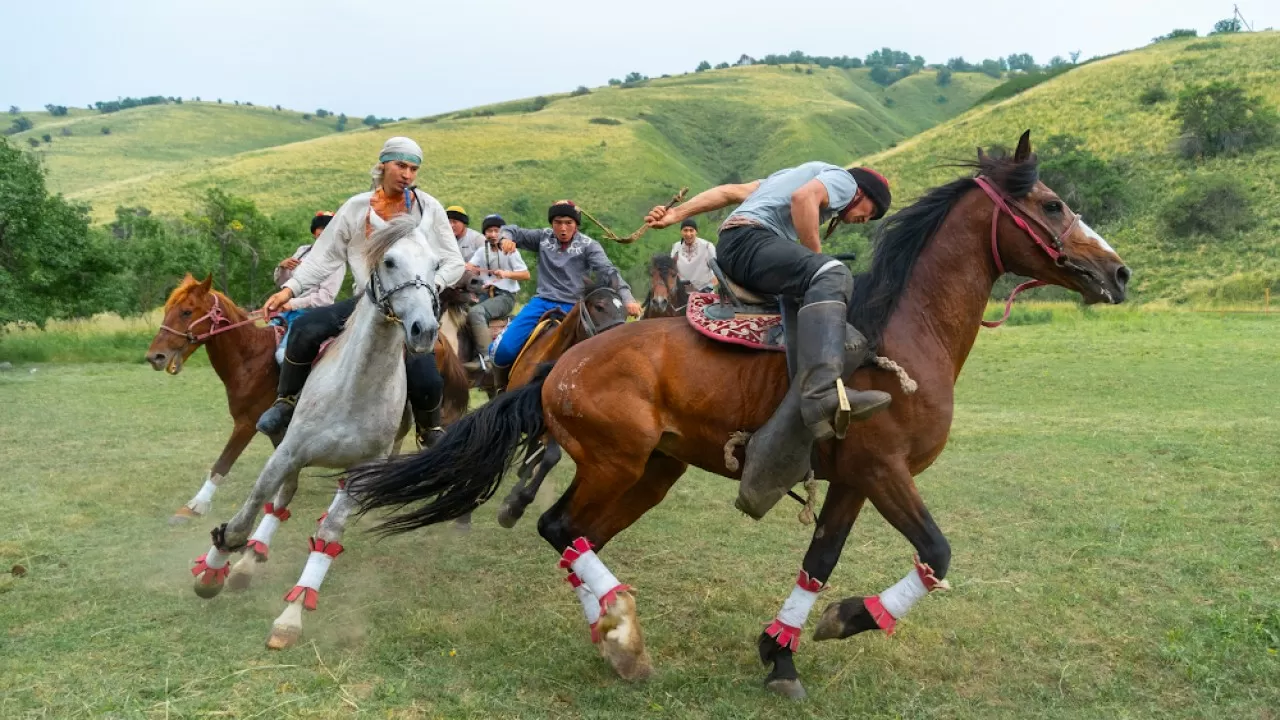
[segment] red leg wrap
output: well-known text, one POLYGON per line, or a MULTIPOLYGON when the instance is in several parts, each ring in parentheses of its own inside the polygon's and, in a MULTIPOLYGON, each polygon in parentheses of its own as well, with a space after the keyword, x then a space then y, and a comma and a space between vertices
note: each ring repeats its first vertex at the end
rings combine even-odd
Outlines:
POLYGON ((301 586, 296 586, 284 596, 285 601, 290 603, 296 601, 299 596, 303 596, 303 605, 306 610, 313 611, 317 609, 318 599, 318 591, 314 589, 301 586))
POLYGON ((310 549, 314 552, 321 552, 330 557, 335 558, 343 552, 344 548, 339 542, 327 542, 318 538, 313 537, 309 539, 310 549))
POLYGON ((793 653, 797 650, 802 632, 801 628, 788 625, 776 619, 765 629, 765 634, 774 639, 780 647, 791 650, 793 653))
POLYGON ((633 590, 630 585, 620 584, 607 592, 600 600, 600 607, 602 616, 607 613, 610 608, 617 602, 617 594, 620 592, 633 590))
POLYGON ((888 635, 893 635, 896 624, 896 619, 885 609, 878 596, 869 596, 864 598, 864 605, 879 627, 888 635))
POLYGON ((323 521, 327 518, 328 514, 327 510, 326 512, 322 513, 322 514, 316 521, 318 525, 323 523, 323 521))
POLYGON ((800 570, 795 584, 803 590, 816 593, 821 591, 823 587, 823 583, 810 577, 806 571, 800 570))
POLYGON ((247 548, 252 551, 264 560, 268 558, 268 546, 259 540, 252 539, 247 542, 247 548))
POLYGON ((569 570, 571 565, 583 554, 594 549, 588 539, 584 537, 579 537, 568 547, 564 551, 558 566, 563 569, 569 570))
POLYGON ((222 585, 230 571, 230 563, 227 564, 220 568, 210 568, 206 562, 206 555, 199 556, 194 562, 194 566, 191 571, 192 575, 199 577, 202 585, 222 585))
POLYGON ((577 588, 583 585, 582 580, 573 572, 571 570, 566 578, 566 582, 570 584, 572 588, 577 588))
POLYGON ((914 558, 915 568, 926 590, 932 593, 935 589, 944 590, 949 590, 951 586, 944 580, 940 580, 935 576, 932 568, 927 564, 920 561, 917 554, 914 558))
POLYGON ((590 624, 590 632, 591 642, 594 644, 599 644, 602 638, 599 629, 599 621, 590 624))

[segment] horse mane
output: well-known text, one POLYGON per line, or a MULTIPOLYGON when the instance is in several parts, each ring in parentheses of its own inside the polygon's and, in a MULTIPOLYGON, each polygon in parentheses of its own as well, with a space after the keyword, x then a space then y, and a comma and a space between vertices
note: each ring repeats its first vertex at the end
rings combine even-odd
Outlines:
POLYGON ((951 166, 974 169, 974 175, 957 179, 930 190, 914 203, 886 219, 876 234, 870 269, 854 278, 854 287, 847 320, 867 337, 871 347, 877 346, 894 311, 905 290, 917 259, 944 222, 955 201, 977 186, 972 177, 982 175, 1016 199, 1028 195, 1038 181, 1038 161, 1034 153, 1019 163, 1002 151, 986 155, 979 152, 978 161, 958 163, 951 166))
MULTIPOLYGON (((163 312, 167 312, 175 306, 185 300, 197 289, 202 285, 202 281, 195 279, 189 272, 180 283, 171 293, 164 304, 163 312)), ((226 312, 230 316, 244 316, 244 311, 223 293, 211 288, 207 293, 218 298, 226 312)))
POLYGON ((386 253, 396 242, 414 232, 419 225, 419 221, 411 214, 405 213, 387 222, 387 226, 373 231, 365 257, 368 271, 372 273, 377 264, 382 260, 386 253))
POLYGON ((662 253, 652 255, 649 265, 650 270, 655 270, 664 275, 667 273, 675 271, 676 266, 676 262, 674 258, 668 254, 662 253))

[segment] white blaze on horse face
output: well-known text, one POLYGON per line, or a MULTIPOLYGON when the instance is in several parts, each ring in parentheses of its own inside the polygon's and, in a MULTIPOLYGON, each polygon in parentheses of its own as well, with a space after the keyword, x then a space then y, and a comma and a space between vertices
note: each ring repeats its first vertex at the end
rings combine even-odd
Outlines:
POLYGON ((1099 246, 1106 251, 1116 255, 1116 252, 1104 238, 1091 228, 1088 224, 1081 220, 1079 224, 1085 234, 1099 246))

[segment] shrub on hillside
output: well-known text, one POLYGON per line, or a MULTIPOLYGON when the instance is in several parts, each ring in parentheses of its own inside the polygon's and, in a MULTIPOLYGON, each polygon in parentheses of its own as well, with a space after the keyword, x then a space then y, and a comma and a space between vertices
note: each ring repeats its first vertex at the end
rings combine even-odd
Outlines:
POLYGON ((622 81, 616 78, 610 78, 608 81, 608 85, 612 87, 621 85, 622 81))
POLYGON ((536 96, 532 103, 532 111, 537 112, 546 107, 550 101, 544 96, 536 96))
POLYGON ((876 65, 871 68, 869 76, 872 81, 884 86, 890 85, 897 79, 896 74, 892 72, 884 65, 876 65))
POLYGON ((1076 212, 1086 217, 1090 223, 1105 224, 1120 217, 1125 209, 1127 197, 1127 184, 1122 170, 1115 164, 1107 161, 1090 152, 1081 138, 1069 135, 1054 135, 1039 144, 1036 150, 1040 163, 1040 176, 1042 181, 1051 188, 1076 212))
POLYGON ((52 143, 52 137, 50 133, 46 133, 42 135, 41 140, 46 143, 52 143))
POLYGON ((33 148, 37 148, 40 144, 40 140, 36 138, 32 137, 27 139, 28 144, 33 148))
POLYGON ((590 90, 585 86, 579 86, 569 94, 573 97, 584 96, 590 94, 590 90))
POLYGON ((1222 238, 1226 238, 1248 229, 1254 225, 1256 218, 1247 194, 1239 181, 1234 177, 1221 175, 1193 178, 1189 186, 1171 199, 1165 207, 1164 221, 1170 232, 1181 238, 1199 234, 1222 238))
POLYGON ((21 111, 19 107, 15 105, 11 105, 8 110, 10 115, 18 115, 21 111))
POLYGON ((1215 23, 1213 31, 1209 34, 1217 34, 1238 33, 1243 29, 1241 21, 1235 17, 1221 20, 1215 23))
POLYGON ((695 67, 695 72, 703 72, 712 68, 711 64, 707 61, 703 60, 695 67))
POLYGON ((33 122, 25 116, 21 116, 12 121, 10 128, 5 133, 10 135, 26 131, 33 127, 33 122))
POLYGON ((721 62, 716 65, 714 69, 720 70, 723 69, 727 69, 731 67, 728 62, 721 62))
POLYGON ((68 115, 68 108, 64 106, 50 104, 46 104, 45 108, 51 116, 59 117, 68 115))
POLYGON ((107 135, 111 134, 111 129, 107 126, 103 126, 100 131, 102 135, 107 135))
POLYGON ((953 72, 950 68, 942 67, 937 71, 935 81, 938 86, 943 87, 951 85, 953 72))
POLYGON ((328 117, 331 113, 325 109, 319 107, 315 112, 315 116, 322 119, 328 117))
POLYGON ((603 125, 621 125, 623 121, 608 117, 593 117, 588 120, 589 123, 603 125))
POLYGON ((1168 90, 1160 85, 1155 85, 1147 87, 1140 95, 1139 100, 1140 104, 1147 106, 1154 105, 1168 100, 1171 96, 1168 90))
POLYGON ((1175 29, 1167 34, 1153 38, 1152 42, 1158 42, 1182 38, 1191 38, 1199 36, 1197 30, 1193 29, 1175 29))
POLYGON ((1270 143, 1275 136, 1280 121, 1275 110, 1265 105, 1262 97, 1247 96, 1243 88, 1235 83, 1216 81, 1205 86, 1188 88, 1181 93, 1173 118, 1181 122, 1183 135, 1180 140, 1180 148, 1183 155, 1190 158, 1206 156, 1231 155, 1247 152, 1270 143))
POLYGON ((310 121, 312 119, 312 115, 310 114, 304 113, 302 116, 302 120, 306 121, 310 121))

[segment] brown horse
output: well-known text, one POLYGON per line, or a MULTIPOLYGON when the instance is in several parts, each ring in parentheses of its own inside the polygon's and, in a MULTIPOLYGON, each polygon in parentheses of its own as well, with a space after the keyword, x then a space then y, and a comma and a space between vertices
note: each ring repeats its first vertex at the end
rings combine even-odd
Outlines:
POLYGON ((683 315, 689 300, 690 283, 680 279, 675 259, 667 254, 654 254, 647 267, 649 278, 650 288, 644 303, 644 313, 641 319, 652 319, 662 317, 673 317, 683 315))
MULTIPOLYGON (((816 625, 815 640, 836 639, 875 629, 892 632, 897 621, 930 590, 944 588, 952 551, 918 493, 913 479, 943 451, 952 419, 954 383, 975 340, 994 283, 1006 270, 1079 292, 1087 302, 1122 302, 1130 272, 1113 250, 1038 179, 1037 162, 1025 133, 1012 158, 978 156, 977 174, 935 189, 884 223, 869 272, 857 278, 848 318, 883 354, 899 362, 919 384, 916 393, 907 396, 894 375, 867 367, 846 373, 846 382, 859 389, 876 388, 894 395, 890 408, 852 429, 846 439, 819 444, 813 469, 831 484, 792 594, 757 641, 762 662, 773 665, 765 683, 771 690, 793 697, 804 696, 792 657, 809 612, 835 566, 856 517, 867 500, 912 544, 918 556, 904 579, 880 594, 830 603, 816 625)), ((601 650, 622 677, 635 680, 651 672, 632 597, 595 553, 659 502, 690 464, 733 479, 740 476, 739 432, 760 428, 783 399, 788 383, 783 353, 751 352, 710 340, 674 318, 633 324, 569 350, 555 366, 522 389, 500 397, 463 420, 433 450, 361 469, 352 476, 364 509, 421 502, 390 518, 382 528, 395 533, 447 520, 484 500, 525 438, 550 433, 578 464, 572 485, 539 520, 539 533, 559 552, 593 629, 603 633, 601 650)))
MULTIPOLYGON (((233 428, 221 454, 210 469, 201 490, 172 516, 171 523, 182 523, 209 513, 213 492, 220 486, 238 458, 255 436, 257 420, 275 399, 279 373, 274 356, 277 344, 275 328, 256 326, 249 314, 220 292, 212 289, 212 275, 200 282, 188 274, 166 301, 161 327, 147 351, 146 360, 155 368, 177 376, 187 359, 201 347, 206 347, 211 365, 225 387, 233 428)), ((442 420, 447 425, 455 421, 466 411, 469 398, 465 369, 439 338, 436 345, 436 363, 446 383, 442 420)))
MULTIPOLYGON (((453 286, 441 291, 440 300, 443 309, 440 335, 455 352, 470 387, 483 390, 491 400, 498 391, 492 365, 482 370, 468 370, 464 364, 478 356, 482 349, 476 347, 468 325, 467 313, 484 291, 483 283, 477 274, 466 270, 460 280, 453 286)), ((489 323, 491 333, 496 334, 507 325, 508 319, 494 320, 489 323)))

